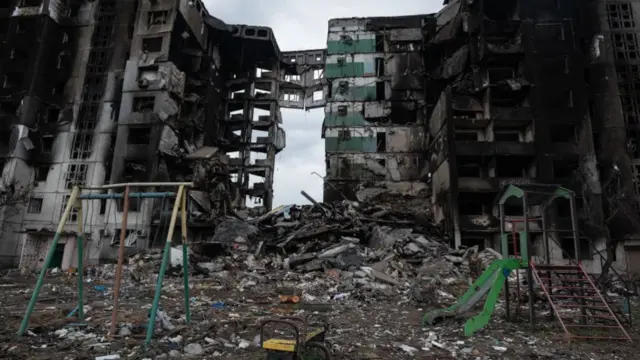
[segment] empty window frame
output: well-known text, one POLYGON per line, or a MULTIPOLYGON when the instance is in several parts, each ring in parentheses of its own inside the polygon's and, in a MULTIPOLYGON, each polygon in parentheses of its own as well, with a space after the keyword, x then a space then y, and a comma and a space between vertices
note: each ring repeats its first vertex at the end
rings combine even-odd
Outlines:
POLYGON ((457 165, 456 167, 459 177, 465 177, 482 178, 486 176, 486 164, 482 163, 483 158, 464 156, 457 156, 457 165))
POLYGON ((482 177, 482 169, 480 165, 478 164, 470 163, 466 163, 468 164, 462 164, 457 167, 458 177, 467 177, 478 178, 482 177))
POLYGON ((473 201, 476 199, 467 199, 461 196, 458 206, 458 210, 461 215, 484 215, 484 203, 477 201, 473 201))
POLYGON ((43 136, 41 139, 41 150, 43 154, 50 154, 52 151, 53 147, 54 137, 52 136, 43 136))
MULTIPOLYGON (((573 236, 567 236, 560 239, 560 243, 562 251, 562 255, 563 259, 575 259, 575 244, 573 236)), ((579 248, 578 254, 579 260, 589 260, 593 258, 589 239, 583 238, 578 238, 579 248)))
POLYGON ((385 62, 384 58, 376 58, 375 60, 375 64, 376 76, 384 76, 385 74, 385 62))
MULTIPOLYGON (((86 72, 92 76, 96 76, 105 72, 108 70, 109 61, 109 56, 110 52, 106 50, 102 49, 92 49, 89 55, 87 63, 87 68, 86 72)), ((104 76, 99 76, 102 81, 104 76)))
POLYGON ((151 126, 146 126, 144 127, 130 127, 127 139, 127 144, 138 145, 148 145, 150 142, 151 134, 151 130, 152 130, 151 126))
POLYGON ((33 197, 29 199, 28 207, 27 211, 29 212, 27 213, 40 213, 42 210, 43 202, 43 198, 39 197, 33 197))
POLYGON ((640 91, 640 65, 636 64, 616 64, 616 72, 618 79, 618 85, 621 94, 629 95, 627 94, 633 94, 640 91))
POLYGON ((499 130, 495 130, 497 131, 494 131, 494 141, 499 142, 519 142, 521 141, 521 137, 520 132, 516 131, 499 130))
POLYGON ((148 52, 158 52, 162 51, 163 41, 163 37, 149 37, 151 38, 147 38, 143 39, 142 44, 142 50, 148 52))
POLYGON ((47 109, 44 120, 45 120, 45 123, 57 123, 59 119, 60 115, 60 109, 56 107, 51 107, 47 109))
POLYGON ((295 92, 285 92, 284 94, 284 98, 283 100, 287 101, 291 101, 295 102, 300 101, 300 97, 299 93, 295 92))
POLYGON ((301 81, 301 76, 299 75, 285 75, 285 81, 290 82, 297 82, 301 81))
POLYGON ((87 175, 87 164, 69 164, 65 177, 66 187, 67 189, 71 189, 77 185, 81 186, 85 184, 87 175))
POLYGON ((626 32, 622 33, 611 33, 614 56, 616 60, 636 60, 640 59, 640 54, 638 44, 638 39, 636 33, 630 32, 626 32))
POLYGON ((351 134, 350 130, 339 130, 338 133, 338 139, 341 140, 350 140, 351 138, 351 134))
MULTIPOLYGON (((77 221, 78 219, 78 208, 76 207, 72 207, 68 217, 67 222, 73 223, 77 221)), ((62 202, 60 212, 60 217, 61 219, 64 214, 64 212, 70 199, 70 195, 65 195, 62 202)))
POLYGON ((35 181, 38 182, 46 182, 50 168, 50 164, 41 164, 36 166, 34 170, 35 172, 35 181))
POLYGON ((94 135, 93 132, 84 131, 80 131, 75 133, 72 147, 71 152, 71 159, 87 159, 91 156, 94 135))
POLYGON ((81 105, 81 107, 76 124, 76 131, 85 131, 92 132, 95 128, 97 121, 98 114, 100 105, 97 103, 86 103, 86 102, 81 105))
MULTIPOLYGON (((104 95, 105 79, 106 78, 101 75, 93 73, 89 74, 85 77, 83 92, 83 102, 99 102, 104 95)), ((89 104, 83 104, 84 106, 89 104)))
POLYGON ((458 141, 478 141, 478 131, 456 131, 455 134, 455 140, 458 141))
POLYGON ((381 101, 386 99, 385 86, 385 82, 381 81, 377 81, 379 82, 376 82, 376 100, 381 101))
POLYGON ((167 10, 162 10, 160 11, 148 11, 147 16, 147 26, 150 27, 154 25, 162 25, 167 24, 169 17, 169 11, 167 10))
POLYGON ((386 142, 387 144, 386 132, 377 132, 376 135, 376 148, 377 152, 385 152, 386 150, 386 142))
POLYGON ((630 3, 612 3, 610 4, 606 4, 606 11, 609 25, 610 29, 631 29, 635 28, 635 19, 634 19, 632 7, 630 3))
POLYGON ((640 96, 633 94, 621 94, 620 97, 623 112, 625 119, 627 125, 635 125, 640 124, 640 96))
POLYGON ((134 97, 133 102, 132 111, 141 113, 144 112, 153 111, 155 103, 155 97, 153 96, 142 96, 138 97, 134 97))
POLYGON ((375 51, 380 53, 385 51, 385 38, 383 33, 377 33, 375 36, 375 51))

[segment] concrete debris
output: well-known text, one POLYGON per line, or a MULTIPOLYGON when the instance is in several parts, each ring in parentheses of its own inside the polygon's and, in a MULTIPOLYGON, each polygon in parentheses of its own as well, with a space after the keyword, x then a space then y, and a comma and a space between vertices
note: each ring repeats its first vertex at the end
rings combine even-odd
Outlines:
MULTIPOLYGON (((411 202, 367 201, 357 203, 345 201, 331 205, 320 203, 308 206, 287 206, 262 215, 223 218, 211 237, 190 246, 188 269, 183 269, 182 246, 172 248, 153 340, 147 351, 138 339, 144 339, 152 295, 162 257, 159 249, 130 254, 125 266, 118 334, 114 339, 107 339, 115 273, 114 264, 89 267, 86 272, 86 326, 76 326, 60 315, 60 308, 67 314, 75 307, 74 279, 67 272, 53 271, 43 288, 42 305, 30 323, 30 335, 17 343, 14 334, 23 311, 28 281, 18 279, 29 274, 9 273, 1 280, 8 285, 3 303, 7 315, 0 315, 9 326, 0 353, 7 358, 45 346, 49 357, 56 351, 63 352, 71 346, 93 358, 112 356, 134 359, 208 358, 231 359, 257 358, 264 355, 259 346, 259 323, 267 317, 319 313, 329 316, 331 328, 327 338, 334 357, 347 359, 434 358, 491 359, 513 353, 513 358, 543 358, 570 359, 563 345, 555 345, 554 332, 531 334, 528 325, 504 322, 500 316, 494 316, 486 329, 469 338, 461 338, 461 322, 452 321, 423 329, 421 319, 426 309, 446 307, 456 302, 469 286, 500 254, 492 250, 475 247, 451 249, 450 240, 433 227, 423 207, 410 207, 411 202), (182 275, 185 270, 190 274, 191 324, 187 324, 184 314, 182 275), (45 301, 57 301, 50 307, 45 301)), ((581 352, 585 357, 599 359, 600 348, 589 347, 581 352)), ((542 317, 549 306, 540 296, 534 303, 542 317)), ((527 302, 522 299, 516 303, 522 314, 526 313, 527 302)), ((513 271, 509 281, 524 280, 524 275, 513 271)), ((502 302, 498 302, 496 312, 504 311, 502 302)))

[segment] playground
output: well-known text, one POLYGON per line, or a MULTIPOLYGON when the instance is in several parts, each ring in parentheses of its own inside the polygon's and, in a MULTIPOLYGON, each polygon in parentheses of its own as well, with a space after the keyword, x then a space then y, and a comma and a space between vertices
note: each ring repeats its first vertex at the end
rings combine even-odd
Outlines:
MULTIPOLYGON (((84 272, 51 274, 45 265, 37 277, 16 275, 3 277, 2 285, 7 295, 2 301, 4 330, 0 355, 6 358, 45 359, 53 356, 87 358, 113 357, 107 359, 179 358, 256 359, 265 354, 260 325, 268 319, 319 314, 328 320, 322 340, 335 359, 435 358, 549 358, 634 359, 634 341, 639 334, 632 321, 636 317, 634 300, 601 292, 579 263, 551 264, 547 242, 541 256, 533 256, 529 223, 540 220, 526 213, 517 219, 508 219, 504 214, 504 205, 513 202, 540 205, 543 211, 554 201, 568 201, 574 210, 573 193, 558 186, 508 186, 497 199, 500 210, 502 257, 491 262, 473 284, 441 282, 429 304, 417 301, 411 294, 419 284, 401 283, 358 289, 348 272, 323 271, 310 274, 295 274, 286 270, 260 271, 238 268, 219 271, 208 276, 192 276, 188 270, 177 276, 166 276, 174 229, 181 227, 183 266, 188 269, 187 229, 184 212, 188 183, 158 185, 177 188, 174 192, 135 192, 134 187, 149 187, 149 184, 116 184, 108 186, 123 188, 123 192, 93 194, 74 189, 58 230, 60 234, 66 218, 75 207, 79 210, 78 233, 83 234, 81 217, 83 202, 103 197, 123 198, 125 205, 122 217, 126 225, 128 198, 175 198, 166 244, 158 252, 158 266, 145 281, 135 281, 124 273, 125 255, 120 254, 113 279, 106 284, 85 276, 84 272), (277 290, 285 282, 304 290, 299 303, 289 304, 281 302, 277 290)), ((81 234, 78 241, 78 265, 83 265, 81 234)), ((55 238, 44 264, 51 262, 56 244, 55 238)), ((542 238, 553 241, 546 227, 543 220, 542 238)), ((569 231, 577 238, 579 230, 574 225, 569 231)), ((575 241, 575 252, 579 251, 579 243, 575 241)))

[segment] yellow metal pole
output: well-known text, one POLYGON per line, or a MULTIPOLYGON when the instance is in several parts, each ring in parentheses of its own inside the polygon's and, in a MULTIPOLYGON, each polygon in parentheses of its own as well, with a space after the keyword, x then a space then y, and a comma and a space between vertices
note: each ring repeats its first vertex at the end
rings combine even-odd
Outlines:
POLYGON ((80 191, 79 187, 74 186, 60 221, 53 239, 52 244, 48 252, 36 284, 26 311, 17 335, 22 336, 26 330, 30 316, 33 312, 36 301, 42 286, 47 269, 52 259, 58 242, 64 229, 66 222, 78 196, 80 191))
POLYGON ((149 323, 147 327, 147 331, 145 345, 146 346, 150 343, 153 333, 161 293, 163 278, 166 271, 168 259, 171 248, 171 242, 175 228, 179 209, 185 192, 185 185, 180 185, 175 201, 170 222, 166 241, 163 254, 163 258, 158 276, 155 293, 149 318, 149 323))

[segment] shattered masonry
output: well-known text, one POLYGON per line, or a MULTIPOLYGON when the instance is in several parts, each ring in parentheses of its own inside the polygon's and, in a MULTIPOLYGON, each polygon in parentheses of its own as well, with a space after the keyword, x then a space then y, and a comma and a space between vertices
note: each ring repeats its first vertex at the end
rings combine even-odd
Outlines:
MULTIPOLYGON (((130 0, 14 0, 0 3, 0 33, 4 38, 0 111, 0 167, 3 177, 34 188, 32 196, 23 209, 2 211, 3 235, 0 244, 0 263, 6 266, 38 267, 46 252, 69 192, 74 185, 95 186, 107 183, 161 181, 194 181, 201 191, 191 191, 192 235, 196 241, 210 236, 213 221, 235 209, 243 209, 249 200, 267 210, 272 208, 274 156, 286 146, 280 107, 307 108, 324 106, 323 81, 324 50, 282 54, 270 28, 244 25, 228 25, 208 13, 201 1, 173 0, 146 1, 130 0), (288 59, 296 53, 303 57, 297 67, 288 59), (299 93, 299 103, 287 97, 291 92, 299 93), (315 92, 316 100, 303 101, 315 92), (305 81, 290 81, 292 76, 305 81)), ((89 264, 115 257, 122 207, 121 202, 101 200, 85 204, 85 214, 88 243, 86 254, 89 264)), ((145 249, 164 233, 172 205, 171 201, 131 199, 126 245, 129 250, 145 249)), ((55 266, 74 267, 76 213, 72 214, 54 258, 55 266)))

